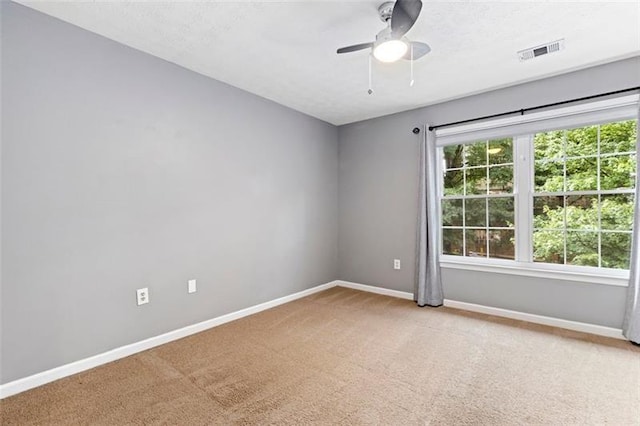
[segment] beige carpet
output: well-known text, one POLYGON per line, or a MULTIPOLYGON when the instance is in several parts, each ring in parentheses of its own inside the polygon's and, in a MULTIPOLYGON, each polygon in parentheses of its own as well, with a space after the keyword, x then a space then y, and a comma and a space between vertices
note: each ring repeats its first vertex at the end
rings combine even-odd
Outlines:
POLYGON ((589 424, 640 425, 640 349, 626 342, 445 308, 417 308, 413 302, 340 288, 335 288, 97 368, 6 399, 1 402, 2 424, 184 424, 379 424, 384 425, 483 424, 492 425, 539 424, 584 425, 589 424))

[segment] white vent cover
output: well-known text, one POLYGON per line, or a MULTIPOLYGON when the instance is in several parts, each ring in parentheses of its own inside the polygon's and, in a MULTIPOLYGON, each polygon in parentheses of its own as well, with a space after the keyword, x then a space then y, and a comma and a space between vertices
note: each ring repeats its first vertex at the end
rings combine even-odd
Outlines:
POLYGON ((532 48, 522 50, 518 52, 518 56, 520 61, 524 61, 555 52, 562 50, 564 47, 564 39, 560 39, 546 44, 537 46, 532 48))

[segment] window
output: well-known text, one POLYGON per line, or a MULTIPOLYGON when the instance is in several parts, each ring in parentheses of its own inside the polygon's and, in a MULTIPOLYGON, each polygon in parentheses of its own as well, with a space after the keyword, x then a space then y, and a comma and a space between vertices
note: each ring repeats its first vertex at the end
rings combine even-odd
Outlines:
POLYGON ((636 140, 636 124, 634 119, 620 122, 535 134, 534 141, 533 245, 533 261, 538 262, 622 269, 628 269, 629 263, 633 214, 633 200, 636 164, 635 144, 636 140))
POLYGON ((442 200, 443 246, 443 253, 453 255, 514 259, 515 253, 514 249, 513 144, 513 139, 497 139, 499 140, 484 141, 463 145, 455 145, 444 148, 445 163, 443 180, 445 196, 442 200))
POLYGON ((489 139, 442 146, 441 196, 442 240, 443 259, 485 258, 490 263, 497 259, 554 269, 553 265, 584 270, 626 270, 629 266, 636 166, 636 120, 618 120, 587 126, 532 133, 506 138, 489 139))

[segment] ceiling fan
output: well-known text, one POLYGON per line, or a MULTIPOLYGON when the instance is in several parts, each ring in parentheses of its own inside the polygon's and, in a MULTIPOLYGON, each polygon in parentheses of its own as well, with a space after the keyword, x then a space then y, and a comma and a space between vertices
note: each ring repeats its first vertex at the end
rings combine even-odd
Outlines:
POLYGON ((418 19, 422 6, 422 0, 398 0, 394 2, 389 1, 382 4, 377 8, 381 21, 387 23, 387 27, 378 33, 374 42, 364 43, 343 47, 337 50, 338 54, 353 52, 365 49, 372 49, 373 57, 382 62, 394 62, 400 59, 413 60, 419 59, 432 50, 426 43, 409 41, 405 36, 418 19))

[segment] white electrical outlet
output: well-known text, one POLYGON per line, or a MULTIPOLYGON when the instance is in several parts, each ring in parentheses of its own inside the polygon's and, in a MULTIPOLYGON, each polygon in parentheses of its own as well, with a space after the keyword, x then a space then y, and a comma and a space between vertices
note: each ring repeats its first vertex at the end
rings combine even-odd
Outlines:
POLYGON ((396 270, 400 270, 401 268, 401 263, 400 259, 394 259, 394 269, 396 270))
POLYGON ((142 289, 137 289, 137 306, 149 303, 149 292, 148 288, 140 288, 142 289))
POLYGON ((188 293, 195 293, 197 290, 197 282, 195 279, 191 279, 189 280, 188 281, 188 293))

